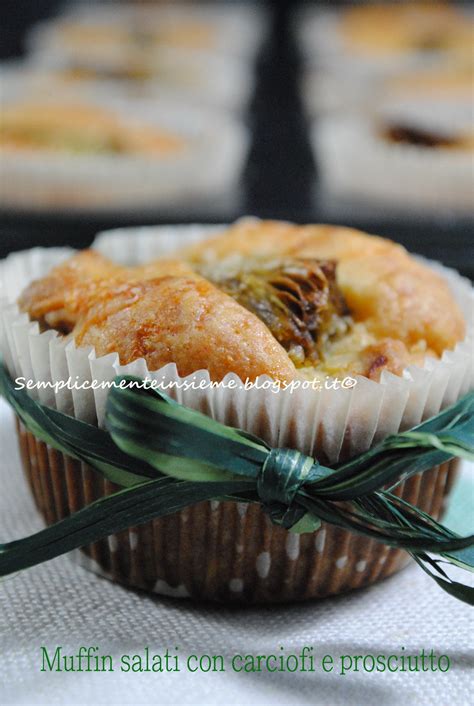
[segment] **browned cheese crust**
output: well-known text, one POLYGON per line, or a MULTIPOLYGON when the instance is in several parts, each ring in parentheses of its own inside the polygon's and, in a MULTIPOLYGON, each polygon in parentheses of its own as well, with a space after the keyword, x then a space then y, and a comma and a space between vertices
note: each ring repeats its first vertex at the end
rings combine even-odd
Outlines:
POLYGON ((377 380, 384 369, 399 375, 409 363, 421 364, 427 355, 438 356, 464 338, 464 320, 444 280, 429 268, 413 259, 402 247, 387 240, 342 227, 328 226, 296 226, 284 223, 246 220, 238 223, 219 236, 176 253, 176 259, 164 259, 134 268, 120 267, 94 251, 80 252, 28 287, 19 299, 20 307, 45 328, 52 328, 75 339, 77 345, 93 345, 98 356, 115 352, 123 365, 143 356, 151 370, 173 362, 182 376, 206 368, 213 380, 221 380, 228 372, 253 380, 262 373, 280 381, 322 375, 360 374, 377 380))
POLYGON ((120 268, 93 251, 84 251, 53 270, 50 275, 31 284, 19 299, 20 307, 29 313, 31 317, 72 336, 78 345, 93 345, 98 356, 116 351, 122 364, 144 357, 150 369, 157 369, 168 363, 175 363, 180 374, 187 375, 201 369, 208 369, 213 380, 220 380, 229 372, 234 372, 242 378, 255 379, 258 375, 267 374, 276 379, 285 380, 295 378, 296 370, 288 356, 261 321, 212 284, 193 272, 185 262, 165 261, 138 268, 120 268))
MULTIPOLYGON (((355 322, 363 325, 364 332, 375 339, 369 345, 376 358, 385 357, 386 362, 377 366, 378 376, 382 368, 387 367, 398 375, 409 362, 420 363, 427 354, 440 356, 444 350, 452 348, 465 336, 465 324, 462 315, 444 279, 432 270, 416 260, 401 246, 382 238, 344 227, 320 225, 297 226, 290 224, 246 220, 237 224, 224 234, 181 252, 180 256, 194 263, 206 262, 208 266, 216 265, 238 253, 245 257, 263 257, 292 256, 333 260, 337 262, 337 282, 355 322)), ((372 377, 366 351, 359 361, 352 359, 349 365, 353 371, 372 377)), ((357 343, 348 336, 347 342, 357 354, 357 343)))

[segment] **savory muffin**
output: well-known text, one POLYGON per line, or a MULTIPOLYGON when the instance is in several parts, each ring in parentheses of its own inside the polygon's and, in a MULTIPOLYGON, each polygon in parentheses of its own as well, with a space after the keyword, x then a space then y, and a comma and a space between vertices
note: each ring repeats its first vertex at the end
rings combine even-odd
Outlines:
POLYGON ((197 4, 182 6, 178 3, 170 3, 165 6, 120 3, 108 7, 104 2, 94 8, 78 9, 59 18, 35 25, 28 38, 29 47, 41 55, 56 56, 60 55, 77 59, 90 57, 108 59, 120 58, 147 59, 171 48, 191 57, 200 53, 226 55, 232 55, 245 59, 254 57, 265 29, 265 17, 260 8, 231 3, 225 5, 201 6, 197 4))
POLYGON ((158 156, 172 154, 180 151, 183 147, 183 140, 176 135, 154 127, 127 121, 116 112, 97 105, 56 101, 44 103, 28 103, 20 102, 5 106, 0 117, 0 145, 2 150, 15 151, 40 151, 82 154, 114 154, 138 156, 158 156))
POLYGON ((158 106, 180 100, 188 100, 198 105, 208 105, 244 111, 252 92, 254 79, 252 70, 233 57, 221 57, 218 63, 211 54, 199 53, 190 57, 178 49, 168 48, 155 57, 146 57, 121 55, 111 59, 103 59, 85 56, 77 58, 59 55, 47 59, 37 60, 33 57, 20 62, 0 62, 0 81, 5 94, 15 97, 28 96, 28 101, 42 100, 46 94, 77 101, 89 97, 120 99, 128 102, 143 99, 153 99, 158 106))
POLYGON ((7 97, 0 119, 1 179, 0 208, 33 210, 94 212, 167 209, 168 214, 180 208, 184 200, 196 209, 205 207, 217 213, 237 199, 236 188, 246 156, 248 141, 248 129, 230 114, 194 106, 180 100, 127 99, 124 95, 99 95, 93 92, 71 93, 59 97, 39 95, 36 89, 27 102, 14 94, 7 97))
POLYGON ((370 212, 389 209, 393 217, 398 211, 415 211, 420 214, 432 215, 444 212, 468 213, 472 212, 472 157, 474 138, 468 106, 443 100, 430 100, 423 98, 403 101, 396 99, 379 103, 375 112, 371 114, 329 116, 315 123, 312 130, 312 142, 320 173, 320 194, 324 196, 324 206, 331 215, 344 204, 349 208, 370 212))
POLYGON ((93 251, 79 253, 30 286, 21 294, 20 307, 45 328, 52 328, 72 337, 78 345, 93 345, 98 356, 117 351, 123 365, 143 356, 151 370, 173 362, 182 376, 206 368, 215 381, 232 372, 244 379, 266 374, 277 380, 348 374, 378 379, 384 369, 399 375, 408 364, 422 363, 426 356, 438 356, 464 338, 464 320, 444 280, 411 257, 400 245, 350 229, 331 226, 298 226, 277 222, 242 221, 217 237, 176 253, 177 260, 162 260, 139 267, 119 267, 93 251))
MULTIPOLYGON (((92 249, 62 260, 63 252, 43 250, 16 254, 0 268, 0 286, 7 294, 6 335, 0 341, 11 374, 39 380, 95 382, 98 388, 39 392, 42 403, 105 430, 108 384, 119 374, 132 374, 164 382, 164 390, 182 404, 259 437, 272 448, 294 448, 330 466, 365 451, 389 435, 410 428, 456 401, 472 387, 470 323, 463 344, 465 326, 460 311, 468 312, 473 290, 452 272, 443 270, 443 278, 388 240, 336 226, 305 226, 245 219, 215 235, 216 230, 208 226, 160 227, 102 234, 92 249), (248 389, 209 385, 232 371, 251 380, 264 372, 275 380, 306 381, 321 375, 360 374, 349 388, 322 385, 276 386, 278 394, 263 387, 248 389), (380 385, 375 381, 383 370, 399 373, 407 363, 423 362, 427 355, 433 356, 428 365, 412 366, 404 376, 384 375, 380 385), (179 376, 205 369, 196 379, 207 387, 186 388, 179 376), (19 313, 10 306, 22 290, 19 313)), ((225 602, 268 603, 306 600, 360 588, 393 574, 408 562, 406 553, 323 521, 319 530, 298 535, 272 523, 259 502, 243 502, 216 497, 114 534, 82 549, 75 557, 93 571, 125 585, 167 595, 225 602)), ((18 426, 22 463, 37 505, 49 525, 120 489, 93 467, 49 446, 20 422, 18 426)), ((455 476, 454 460, 404 480, 394 492, 438 519, 455 476)))
POLYGON ((183 17, 180 21, 163 23, 150 22, 145 18, 136 17, 129 27, 120 23, 82 22, 64 21, 60 28, 61 40, 71 48, 86 49, 98 46, 105 47, 121 47, 123 51, 127 52, 145 53, 155 46, 168 45, 185 49, 211 49, 215 40, 215 34, 212 27, 204 22, 194 21, 186 21, 183 17))
POLYGON ((468 56, 472 53, 472 42, 474 38, 474 26, 470 17, 465 15, 455 6, 442 2, 407 2, 403 3, 374 4, 348 8, 341 14, 340 25, 340 32, 348 47, 357 53, 369 55, 387 55, 405 52, 451 52, 468 56))

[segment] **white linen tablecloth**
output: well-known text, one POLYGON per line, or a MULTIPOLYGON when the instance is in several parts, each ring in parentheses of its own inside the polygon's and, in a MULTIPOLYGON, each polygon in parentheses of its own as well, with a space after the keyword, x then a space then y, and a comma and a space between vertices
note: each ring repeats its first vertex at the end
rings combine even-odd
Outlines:
MULTIPOLYGON (((402 573, 371 588, 333 599, 291 606, 245 609, 205 606, 133 592, 99 578, 76 565, 67 557, 62 557, 0 582, 0 704, 73 704, 168 704, 179 705, 284 704, 333 706, 351 704, 377 706, 437 704, 463 706, 473 703, 473 655, 474 611, 444 593, 419 569, 412 565, 402 573), (61 644, 64 654, 75 654, 80 646, 95 646, 118 661, 121 655, 143 653, 146 646, 159 655, 178 646, 181 659, 190 654, 267 654, 281 651, 298 653, 304 645, 313 646, 316 661, 324 655, 379 655, 419 653, 421 649, 447 655, 452 663, 448 672, 340 673, 306 672, 263 673, 207 672, 131 673, 41 672, 41 645, 52 651, 61 644)), ((42 526, 21 473, 12 414, 0 400, 0 541, 5 541, 36 531, 42 526)), ((474 485, 465 484, 462 495, 473 493, 474 485)))

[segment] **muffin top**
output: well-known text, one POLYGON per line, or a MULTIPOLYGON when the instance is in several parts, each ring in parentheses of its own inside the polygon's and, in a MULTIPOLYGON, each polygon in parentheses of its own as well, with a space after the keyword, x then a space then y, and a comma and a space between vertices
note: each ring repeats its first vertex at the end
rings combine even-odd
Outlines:
POLYGON ((340 30, 344 39, 353 50, 368 55, 388 55, 397 53, 426 51, 431 52, 452 52, 458 55, 472 56, 472 43, 474 35, 474 25, 471 19, 451 4, 443 2, 408 2, 406 3, 380 3, 351 7, 342 13, 340 30))
POLYGON ((347 228, 317 225, 298 226, 283 222, 243 220, 213 238, 176 251, 173 259, 162 259, 136 267, 121 267, 93 250, 80 252, 53 269, 47 276, 30 284, 20 297, 19 306, 44 329, 54 329, 80 346, 93 345, 98 356, 117 352, 122 365, 143 357, 151 371, 173 362, 182 376, 206 368, 212 380, 221 380, 228 372, 250 381, 263 374, 282 381, 331 375, 362 375, 377 381, 383 369, 399 375, 408 364, 422 364, 426 356, 438 357, 464 338, 465 327, 462 315, 444 279, 409 255, 401 245, 347 228))
POLYGON ((182 138, 159 128, 149 125, 139 124, 125 118, 117 112, 97 105, 61 102, 53 102, 15 103, 3 108, 0 118, 0 145, 2 149, 20 151, 42 151, 81 154, 97 154, 143 156, 162 156, 178 152, 185 146, 182 138))
POLYGON ((215 31, 213 27, 204 21, 180 19, 164 21, 155 21, 150 17, 135 17, 129 24, 116 22, 73 21, 63 22, 58 30, 63 41, 73 50, 82 50, 99 45, 103 47, 119 48, 123 51, 144 54, 156 46, 173 46, 181 49, 204 50, 212 49, 215 39, 215 31))

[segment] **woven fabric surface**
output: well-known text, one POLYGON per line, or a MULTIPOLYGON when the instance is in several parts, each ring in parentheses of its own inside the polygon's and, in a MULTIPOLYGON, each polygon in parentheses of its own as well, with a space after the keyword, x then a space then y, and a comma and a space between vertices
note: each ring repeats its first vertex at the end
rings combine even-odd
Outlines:
MULTIPOLYGON (((368 589, 324 601, 289 606, 242 609, 197 604, 130 591, 98 577, 73 563, 67 556, 3 580, 0 586, 0 704, 77 704, 184 704, 325 705, 361 704, 365 706, 442 704, 471 705, 474 664, 474 617, 473 610, 444 593, 421 570, 412 565, 398 575, 368 589), (448 672, 368 672, 361 668, 342 675, 340 656, 419 654, 421 650, 450 657, 448 672), (81 646, 98 646, 101 655, 112 655, 115 672, 42 672, 41 646, 51 653, 60 645, 65 655, 75 655, 81 646), (299 654, 305 645, 313 648, 315 672, 234 672, 230 667, 233 655, 299 654), (178 646, 180 672, 121 672, 121 655, 144 655, 147 646, 151 654, 175 653, 178 646), (224 656, 225 672, 190 672, 185 667, 190 654, 224 656), (334 672, 324 673, 319 665, 324 654, 334 657, 334 672)), ((21 471, 11 411, 0 400, 0 541, 7 541, 38 530, 42 524, 31 499, 21 471)), ((465 465, 456 493, 468 513, 474 493, 473 468, 465 465)))

